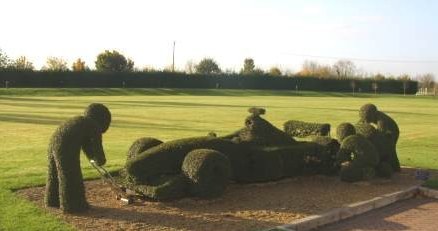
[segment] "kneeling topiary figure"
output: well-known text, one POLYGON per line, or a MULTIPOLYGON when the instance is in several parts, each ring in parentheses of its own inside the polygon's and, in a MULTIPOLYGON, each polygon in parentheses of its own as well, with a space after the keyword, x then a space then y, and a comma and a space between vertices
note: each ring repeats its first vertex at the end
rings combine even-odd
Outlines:
POLYGON ((68 120, 58 127, 52 136, 49 146, 48 153, 48 172, 45 196, 45 202, 46 206, 55 207, 59 207, 65 212, 78 212, 86 210, 89 207, 85 197, 85 192, 80 165, 80 151, 83 150, 89 160, 93 160, 100 166, 105 164, 106 160, 104 151, 102 145, 102 135, 109 127, 111 120, 111 114, 107 107, 101 104, 94 103, 88 106, 85 111, 84 116, 78 116, 68 120))
POLYGON ((375 105, 371 104, 364 104, 360 109, 359 114, 360 118, 360 122, 374 124, 377 128, 377 130, 383 134, 383 138, 387 147, 388 153, 387 155, 391 166, 394 171, 400 171, 400 164, 398 159, 396 150, 396 146, 399 136, 399 128, 396 122, 389 116, 383 112, 379 111, 375 105))
MULTIPOLYGON (((341 163, 341 167, 340 176, 342 181, 351 182, 359 181, 365 179, 369 179, 375 175, 375 169, 379 163, 379 155, 374 145, 364 137, 358 134, 353 134, 348 136, 347 136, 342 140, 340 149, 337 156, 338 161, 341 163)), ((345 131, 340 128, 336 129, 339 132, 338 137, 341 137, 346 134, 352 133, 351 126, 344 124, 343 128, 349 131, 345 131)))

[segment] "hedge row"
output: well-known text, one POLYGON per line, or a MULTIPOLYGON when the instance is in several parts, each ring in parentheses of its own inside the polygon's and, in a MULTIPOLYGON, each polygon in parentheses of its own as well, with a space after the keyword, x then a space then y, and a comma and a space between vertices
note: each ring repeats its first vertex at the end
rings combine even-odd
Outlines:
MULTIPOLYGON (((110 73, 96 72, 9 72, 0 72, 0 87, 5 87, 6 81, 9 87, 20 88, 118 88, 126 87, 127 88, 212 88, 235 89, 264 89, 287 90, 323 91, 334 92, 352 92, 352 79, 322 79, 310 77, 274 77, 266 75, 258 76, 224 75, 192 75, 180 73, 171 73, 159 72, 155 73, 143 72, 110 73)), ((415 94, 417 91, 417 81, 409 81, 405 83, 398 80, 380 80, 376 82, 378 86, 377 92, 382 93, 403 93, 405 89, 407 94, 415 94)), ((375 81, 370 79, 355 80, 355 92, 362 92, 367 93, 374 92, 372 86, 375 81)))

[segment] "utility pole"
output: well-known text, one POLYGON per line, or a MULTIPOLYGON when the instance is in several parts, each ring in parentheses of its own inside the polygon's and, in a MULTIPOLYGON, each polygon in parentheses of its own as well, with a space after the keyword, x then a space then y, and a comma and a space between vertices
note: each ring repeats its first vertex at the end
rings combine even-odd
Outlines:
POLYGON ((172 60, 173 58, 172 65, 172 72, 175 72, 175 40, 173 43, 173 53, 172 60))

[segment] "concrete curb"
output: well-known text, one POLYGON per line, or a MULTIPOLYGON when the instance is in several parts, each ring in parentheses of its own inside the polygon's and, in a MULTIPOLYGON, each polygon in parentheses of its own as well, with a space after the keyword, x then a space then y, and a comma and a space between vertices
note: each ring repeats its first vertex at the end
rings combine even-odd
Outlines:
POLYGON ((333 209, 325 213, 317 215, 314 215, 297 220, 291 223, 275 227, 264 231, 305 231, 318 228, 318 227, 332 223, 365 213, 374 209, 377 209, 399 201, 411 198, 420 193, 423 195, 438 199, 438 191, 420 187, 419 185, 407 188, 407 189, 396 192, 383 195, 369 200, 351 204, 344 207, 333 209))
POLYGON ((421 186, 417 189, 419 190, 419 194, 423 196, 431 198, 438 199, 438 190, 430 189, 431 188, 421 187, 421 186))

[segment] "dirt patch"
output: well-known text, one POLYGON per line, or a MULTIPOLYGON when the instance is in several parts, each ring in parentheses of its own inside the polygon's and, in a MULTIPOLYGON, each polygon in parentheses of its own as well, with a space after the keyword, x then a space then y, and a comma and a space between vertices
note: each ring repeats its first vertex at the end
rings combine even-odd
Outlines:
MULTIPOLYGON (((333 208, 352 203, 373 198, 380 195, 397 191, 420 183, 414 179, 414 169, 403 169, 402 173, 396 175, 390 180, 375 179, 369 182, 363 182, 351 184, 342 182, 336 177, 318 176, 311 176, 291 178, 269 183, 240 185, 231 183, 222 197, 214 200, 200 200, 193 197, 172 202, 140 202, 130 205, 123 205, 116 199, 109 186, 99 180, 85 182, 87 198, 92 207, 89 211, 76 215, 63 214, 56 209, 46 208, 45 209, 81 230, 211 230, 258 230, 284 224, 311 215, 318 214, 333 208)), ((44 207, 43 201, 44 187, 17 190, 19 195, 35 203, 40 207, 44 207)))

